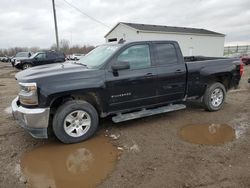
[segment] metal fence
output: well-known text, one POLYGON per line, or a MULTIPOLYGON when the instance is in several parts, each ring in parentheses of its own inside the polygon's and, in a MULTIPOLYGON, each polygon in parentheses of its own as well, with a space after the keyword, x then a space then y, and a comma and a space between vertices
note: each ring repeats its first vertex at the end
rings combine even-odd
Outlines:
POLYGON ((239 56, 245 54, 250 54, 250 45, 244 45, 240 46, 236 45, 238 46, 225 46, 224 49, 224 56, 239 56))

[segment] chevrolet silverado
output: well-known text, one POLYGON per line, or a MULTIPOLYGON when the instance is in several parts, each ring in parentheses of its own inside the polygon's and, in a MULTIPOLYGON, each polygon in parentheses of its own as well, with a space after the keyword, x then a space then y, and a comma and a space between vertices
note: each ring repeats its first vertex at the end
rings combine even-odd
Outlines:
POLYGON ((97 130, 100 118, 111 116, 114 122, 119 122, 161 113, 184 109, 186 106, 185 104, 188 99, 195 99, 199 100, 207 111, 216 111, 221 109, 224 103, 226 96, 228 90, 237 87, 241 78, 243 71, 243 66, 237 59, 195 56, 184 58, 177 42, 173 41, 148 41, 130 42, 120 41, 117 43, 110 43, 98 46, 79 61, 70 63, 59 63, 34 67, 20 72, 15 75, 20 87, 20 91, 17 97, 12 101, 12 110, 15 118, 23 128, 25 128, 33 136, 39 138, 48 138, 48 132, 53 131, 57 138, 64 143, 76 143, 90 138, 97 130))

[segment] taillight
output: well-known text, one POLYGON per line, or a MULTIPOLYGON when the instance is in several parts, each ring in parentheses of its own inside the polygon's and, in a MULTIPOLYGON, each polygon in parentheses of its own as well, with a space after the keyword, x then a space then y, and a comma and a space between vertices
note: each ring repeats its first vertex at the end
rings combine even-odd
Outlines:
POLYGON ((242 62, 240 65, 240 76, 242 76, 244 71, 244 67, 242 62))

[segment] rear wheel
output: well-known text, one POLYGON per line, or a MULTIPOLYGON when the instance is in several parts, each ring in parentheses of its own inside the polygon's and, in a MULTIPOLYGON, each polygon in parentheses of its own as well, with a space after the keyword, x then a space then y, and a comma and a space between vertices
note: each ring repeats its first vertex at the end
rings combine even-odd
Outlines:
POLYGON ((207 87, 207 88, 203 97, 203 103, 205 107, 206 110, 211 111, 217 111, 221 109, 224 103, 226 96, 226 90, 224 85, 218 82, 214 82, 216 83, 209 84, 207 87))
POLYGON ((77 100, 75 101, 69 101, 65 103, 61 106, 57 110, 53 120, 53 130, 57 138, 64 143, 74 143, 78 142, 83 141, 89 138, 96 132, 98 125, 98 116, 97 112, 93 106, 87 102, 85 101, 81 101, 77 100))

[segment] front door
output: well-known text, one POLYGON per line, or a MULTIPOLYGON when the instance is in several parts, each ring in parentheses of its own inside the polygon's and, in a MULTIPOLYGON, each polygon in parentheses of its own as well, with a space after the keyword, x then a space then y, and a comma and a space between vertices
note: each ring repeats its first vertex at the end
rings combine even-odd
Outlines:
POLYGON ((107 96, 108 110, 110 112, 123 110, 143 107, 155 103, 157 85, 156 87, 156 68, 152 67, 150 51, 150 44, 135 44, 124 49, 112 62, 117 64, 121 63, 128 62, 131 68, 124 70, 118 70, 116 75, 112 70, 107 70, 106 75, 107 96))
POLYGON ((34 61, 35 65, 41 65, 46 64, 46 55, 43 51, 42 53, 40 53, 36 56, 34 61))

